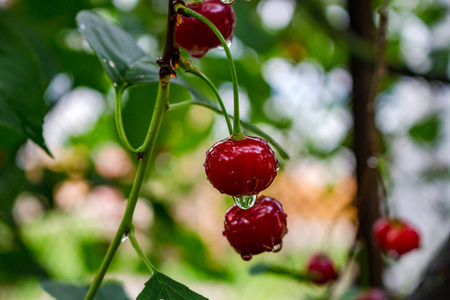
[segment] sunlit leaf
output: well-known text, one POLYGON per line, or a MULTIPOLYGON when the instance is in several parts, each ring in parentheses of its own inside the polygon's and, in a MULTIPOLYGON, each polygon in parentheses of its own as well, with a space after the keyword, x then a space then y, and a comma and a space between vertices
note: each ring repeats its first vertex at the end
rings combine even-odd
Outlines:
POLYGON ((45 111, 45 104, 43 99, 44 87, 44 82, 41 67, 35 53, 29 44, 12 28, 0 17, 0 126, 8 127, 29 138, 42 148, 49 154, 50 153, 44 141, 42 133, 42 126, 44 121, 45 111))
POLYGON ((153 276, 150 279, 145 285, 145 287, 142 291, 137 298, 137 300, 206 300, 208 299, 198 294, 191 290, 186 286, 168 277, 162 273, 158 272, 154 272, 153 276))
MULTIPOLYGON (((89 287, 84 287, 78 286, 46 280, 41 282, 42 288, 57 300, 79 300, 84 299, 89 287)), ((102 284, 94 300, 129 300, 124 291, 122 286, 118 283, 107 283, 102 284)))
POLYGON ((156 82, 159 81, 159 68, 154 59, 144 52, 138 45, 136 40, 129 34, 119 27, 106 21, 91 11, 81 11, 77 16, 77 21, 80 31, 99 58, 112 82, 115 88, 127 87, 139 84, 156 82))

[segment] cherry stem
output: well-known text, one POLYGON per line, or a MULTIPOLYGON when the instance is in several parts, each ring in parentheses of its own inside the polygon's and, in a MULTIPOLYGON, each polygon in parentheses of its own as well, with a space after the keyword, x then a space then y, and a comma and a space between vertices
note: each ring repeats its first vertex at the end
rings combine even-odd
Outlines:
POLYGON ((237 75, 236 70, 232 56, 229 48, 222 34, 212 22, 202 15, 190 9, 179 3, 175 5, 175 11, 180 14, 193 17, 201 21, 210 27, 220 41, 225 52, 227 56, 228 63, 230 68, 231 77, 233 86, 234 104, 234 114, 233 133, 232 135, 234 140, 239 140, 243 139, 243 136, 240 124, 239 107, 239 96, 237 75))
POLYGON ((123 237, 128 235, 133 227, 132 221, 134 212, 146 175, 148 169, 150 165, 152 155, 155 143, 164 114, 168 108, 169 94, 169 87, 170 75, 165 75, 159 82, 159 87, 156 102, 148 132, 143 145, 139 148, 144 152, 140 152, 140 160, 135 179, 132 186, 125 212, 120 225, 93 281, 85 298, 85 300, 92 300, 97 293, 112 260, 121 243, 123 237))
POLYGON ((151 273, 156 271, 156 269, 146 256, 143 251, 136 239, 135 234, 134 225, 130 230, 129 234, 129 238, 132 245, 138 255, 144 263, 151 273))
POLYGON ((117 131, 120 139, 125 148, 129 151, 135 154, 139 153, 139 150, 133 147, 129 141, 126 134, 123 123, 122 112, 122 100, 124 89, 120 89, 116 91, 115 96, 115 119, 117 131))
MULTIPOLYGON (((266 140, 277 150, 282 158, 288 160, 290 157, 286 150, 275 140, 268 134, 252 124, 243 120, 239 120, 244 128, 252 132, 266 140)), ((219 114, 224 114, 216 105, 208 101, 204 100, 191 99, 193 100, 189 100, 169 105, 169 112, 174 110, 183 108, 192 105, 196 105, 204 107, 209 109, 219 114)), ((232 114, 227 115, 231 118, 235 118, 232 114)))
MULTIPOLYGON (((129 141, 126 134, 123 123, 122 112, 122 98, 124 90, 118 90, 115 95, 115 115, 116 125, 120 140, 127 150, 135 154, 142 154, 146 152, 150 146, 152 147, 151 143, 154 143, 152 135, 150 131, 152 130, 151 125, 149 126, 147 134, 141 146, 134 148, 129 141)), ((159 118, 162 118, 163 114, 168 108, 168 103, 163 105, 155 106, 155 111, 158 109, 159 113, 155 115, 159 118)), ((163 84, 169 81, 165 80, 162 80, 163 84)), ((158 91, 158 95, 161 90, 161 84, 158 91)), ((162 104, 158 102, 158 100, 157 103, 162 104)))
POLYGON ((194 66, 191 62, 186 60, 185 58, 181 57, 179 61, 179 63, 180 67, 184 69, 186 73, 187 72, 197 76, 203 80, 211 89, 214 93, 220 106, 222 110, 223 115, 226 121, 227 125, 230 135, 233 134, 233 130, 230 119, 225 106, 221 97, 217 89, 210 79, 194 66))

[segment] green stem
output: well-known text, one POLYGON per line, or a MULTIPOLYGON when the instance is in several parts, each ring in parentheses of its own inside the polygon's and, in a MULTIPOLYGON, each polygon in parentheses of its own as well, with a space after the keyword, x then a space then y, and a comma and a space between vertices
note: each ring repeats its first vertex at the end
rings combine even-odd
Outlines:
POLYGON ((84 300, 93 300, 98 291, 108 268, 121 242, 122 238, 128 234, 132 228, 132 220, 134 212, 145 178, 147 171, 149 167, 156 139, 162 120, 164 114, 168 106, 169 86, 170 75, 168 75, 159 81, 159 88, 154 111, 145 142, 138 150, 142 149, 142 158, 139 164, 136 175, 128 200, 125 212, 120 225, 112 242, 94 279, 88 292, 84 300))
POLYGON ((159 283, 162 288, 163 294, 165 295, 165 299, 169 299, 168 293, 164 287, 160 277, 159 278, 159 273, 157 270, 151 263, 145 255, 142 249, 138 243, 135 237, 134 231, 134 227, 132 227, 129 233, 129 235, 130 241, 133 247, 150 272, 152 272, 156 279, 159 283))
POLYGON ((178 103, 170 104, 169 107, 168 111, 171 111, 184 108, 194 104, 196 103, 192 100, 187 100, 178 103))
POLYGON ((222 110, 224 118, 225 118, 230 135, 232 135, 233 131, 229 116, 225 106, 221 97, 217 89, 210 79, 194 66, 193 66, 191 62, 186 60, 185 58, 181 57, 179 61, 180 68, 181 67, 187 72, 197 76, 203 80, 211 89, 214 93, 217 99, 218 103, 222 110))
POLYGON ((139 153, 139 150, 134 148, 129 141, 126 135, 126 133, 123 125, 122 112, 122 100, 124 89, 118 89, 115 94, 115 118, 117 130, 120 140, 127 150, 133 153, 139 153))
POLYGON ((147 267, 151 273, 156 271, 156 269, 151 263, 145 255, 143 251, 137 241, 135 237, 135 232, 134 227, 132 227, 129 233, 129 238, 132 245, 138 255, 147 267))
POLYGON ((227 56, 229 66, 233 85, 234 105, 234 117, 233 136, 235 140, 243 139, 242 130, 241 131, 239 112, 239 102, 238 83, 236 69, 228 46, 223 36, 217 28, 212 22, 202 15, 186 7, 181 4, 175 4, 175 11, 180 14, 182 14, 196 18, 203 22, 212 29, 220 41, 224 49, 227 56))
MULTIPOLYGON (((275 140, 269 135, 257 127, 248 122, 241 120, 240 122, 244 128, 256 134, 266 140, 272 145, 274 146, 277 151, 278 151, 282 158, 288 160, 290 157, 286 150, 275 140)), ((210 102, 195 100, 189 100, 170 105, 168 111, 171 111, 189 106, 190 105, 196 105, 204 107, 209 109, 219 114, 223 114, 223 111, 210 102)), ((232 114, 228 114, 229 118, 234 118, 232 114)))

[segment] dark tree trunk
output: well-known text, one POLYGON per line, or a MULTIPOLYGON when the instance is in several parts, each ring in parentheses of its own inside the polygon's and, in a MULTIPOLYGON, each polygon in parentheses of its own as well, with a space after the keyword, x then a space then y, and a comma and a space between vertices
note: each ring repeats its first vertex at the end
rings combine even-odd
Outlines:
POLYGON ((450 234, 446 241, 435 258, 430 263, 426 271, 423 279, 410 296, 405 300, 421 300, 425 299, 442 300, 447 300, 450 296, 450 234))
MULTIPOLYGON (((374 221, 380 217, 380 204, 379 181, 376 169, 369 168, 367 164, 369 157, 378 154, 378 135, 375 128, 373 106, 374 91, 372 86, 374 71, 373 65, 369 65, 356 56, 352 55, 350 65, 353 81, 353 97, 352 101, 354 118, 353 150, 356 158, 356 174, 358 190, 355 202, 358 210, 359 227, 357 237, 365 246, 364 255, 360 256, 361 277, 361 284, 382 287, 382 277, 383 263, 373 237, 371 228, 374 221)), ((362 38, 373 43, 375 49, 375 28, 373 22, 372 0, 348 0, 348 9, 350 17, 350 24, 353 31, 362 38)), ((374 50, 368 48, 368 52, 374 50)))

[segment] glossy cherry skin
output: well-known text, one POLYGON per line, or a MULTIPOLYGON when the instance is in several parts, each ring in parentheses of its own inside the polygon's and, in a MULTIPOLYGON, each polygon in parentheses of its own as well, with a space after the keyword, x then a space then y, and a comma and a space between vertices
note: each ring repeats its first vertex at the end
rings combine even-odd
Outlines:
POLYGON ((244 140, 232 140, 231 137, 218 142, 211 147, 206 153, 206 159, 204 165, 206 174, 208 179, 214 187, 222 193, 232 196, 242 196, 255 195, 268 187, 273 181, 276 176, 279 163, 274 154, 267 141, 260 138, 244 136, 244 140))
POLYGON ((388 218, 380 218, 373 224, 372 229, 374 235, 380 250, 386 250, 385 239, 386 235, 389 230, 391 226, 390 222, 388 218))
POLYGON ((410 251, 420 247, 420 237, 416 229, 411 225, 404 221, 396 219, 381 218, 373 224, 372 229, 378 244, 381 250, 397 258, 410 251))
POLYGON ((391 227, 387 233, 385 239, 386 249, 388 253, 398 257, 412 250, 419 248, 420 244, 420 237, 417 231, 409 224, 401 221, 397 221, 392 223, 391 227))
MULTIPOLYGON (((211 29, 201 21, 193 17, 181 16, 181 23, 179 23, 176 29, 176 41, 178 45, 186 49, 192 57, 199 58, 203 57, 209 50, 215 48, 221 44, 219 40, 211 29)), ((222 34, 225 40, 231 40, 235 23, 235 14, 231 5, 225 5, 217 0, 206 0, 198 3, 190 2, 185 6, 201 14, 212 22, 222 34)))
POLYGON ((338 277, 337 272, 333 264, 333 262, 326 254, 320 253, 312 256, 308 264, 307 271, 308 275, 310 275, 313 282, 317 284, 325 284, 332 281, 336 280, 338 277))
POLYGON ((224 229, 223 234, 227 239, 236 252, 240 254, 243 259, 247 261, 254 255, 264 252, 277 252, 281 250, 282 243, 282 239, 287 232, 287 216, 284 212, 281 204, 276 200, 272 198, 264 196, 259 196, 255 203, 250 209, 244 210, 240 208, 235 204, 230 207, 225 214, 224 229))
POLYGON ((376 288, 369 290, 361 293, 357 295, 354 299, 355 300, 385 300, 387 299, 385 294, 383 290, 376 288))

